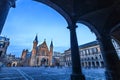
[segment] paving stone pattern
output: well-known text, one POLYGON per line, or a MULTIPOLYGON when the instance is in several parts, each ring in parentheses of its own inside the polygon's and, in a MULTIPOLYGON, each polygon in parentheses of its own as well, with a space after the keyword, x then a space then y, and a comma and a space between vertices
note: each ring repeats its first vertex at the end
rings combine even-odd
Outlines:
MULTIPOLYGON (((70 80, 71 68, 64 68, 66 67, 60 68, 56 68, 58 67, 53 68, 47 67, 48 68, 42 67, 3 67, 2 69, 1 67, 0 74, 0 80, 70 80)), ((86 78, 86 80, 105 80, 104 71, 104 69, 98 69, 100 70, 96 69, 97 70, 93 69, 83 69, 83 73, 85 74, 86 78)))

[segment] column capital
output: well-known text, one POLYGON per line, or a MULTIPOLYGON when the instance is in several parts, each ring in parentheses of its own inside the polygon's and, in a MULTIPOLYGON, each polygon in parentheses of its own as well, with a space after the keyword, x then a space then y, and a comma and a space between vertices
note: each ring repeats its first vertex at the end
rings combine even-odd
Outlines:
POLYGON ((16 6, 16 2, 15 4, 16 0, 8 0, 10 7, 11 7, 15 8, 16 6))
POLYGON ((76 24, 74 25, 69 25, 67 28, 71 30, 75 30, 78 26, 76 24))

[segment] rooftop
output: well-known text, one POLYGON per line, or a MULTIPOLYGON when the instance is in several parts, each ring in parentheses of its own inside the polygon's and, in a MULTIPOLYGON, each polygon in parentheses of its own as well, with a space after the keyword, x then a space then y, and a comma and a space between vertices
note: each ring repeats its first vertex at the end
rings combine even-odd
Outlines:
POLYGON ((99 42, 97 41, 92 41, 94 42, 90 42, 79 46, 79 48, 84 48, 96 45, 99 45, 99 42))

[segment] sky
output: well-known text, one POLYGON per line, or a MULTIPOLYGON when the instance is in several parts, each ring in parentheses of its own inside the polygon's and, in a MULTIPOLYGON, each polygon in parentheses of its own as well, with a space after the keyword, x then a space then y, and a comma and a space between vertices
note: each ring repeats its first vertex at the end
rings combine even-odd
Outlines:
MULTIPOLYGON (((41 44, 46 38, 46 41, 49 48, 51 40, 53 41, 54 49, 54 51, 60 52, 62 53, 69 48, 70 48, 70 33, 68 28, 67 30, 67 25, 68 27, 66 20, 56 11, 50 7, 44 4, 30 0, 17 0, 16 4, 16 8, 11 8, 10 10, 7 18, 3 29, 2 31, 2 35, 6 37, 10 38, 10 44, 8 48, 7 53, 8 54, 10 53, 15 55, 18 57, 20 57, 23 49, 27 49, 30 51, 32 50, 33 40, 35 39, 36 33, 38 36, 38 44, 41 44)), ((83 24, 77 23, 78 26, 77 31, 78 44, 80 45, 83 44, 96 40, 96 36, 90 31, 88 27, 83 24)))

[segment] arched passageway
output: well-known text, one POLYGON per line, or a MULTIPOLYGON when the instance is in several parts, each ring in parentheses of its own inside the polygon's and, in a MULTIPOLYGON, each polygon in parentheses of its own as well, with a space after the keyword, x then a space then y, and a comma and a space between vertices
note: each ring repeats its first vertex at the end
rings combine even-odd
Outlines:
POLYGON ((97 69, 100 65, 98 61, 97 60, 96 64, 97 69))
POLYGON ((13 67, 15 67, 15 63, 14 62, 13 67))
POLYGON ((92 62, 92 67, 95 68, 95 62, 92 62))
MULTIPOLYGON (((56 10, 61 14, 62 14, 68 23, 68 28, 70 31, 70 41, 71 45, 72 63, 72 72, 71 79, 74 80, 84 80, 84 75, 82 74, 80 62, 78 46, 77 38, 76 33, 76 22, 81 20, 87 22, 94 26, 91 27, 90 29, 97 35, 97 39, 99 40, 101 47, 102 53, 106 68, 106 79, 109 80, 116 80, 120 79, 120 71, 119 67, 120 67, 119 59, 112 43, 111 40, 110 32, 113 27, 120 22, 120 11, 118 10, 119 8, 119 1, 114 0, 108 1, 110 0, 100 0, 94 1, 94 0, 89 2, 86 0, 85 0, 84 4, 82 0, 73 0, 72 4, 71 1, 67 0, 66 0, 63 5, 62 1, 58 0, 60 1, 46 0, 48 1, 42 0, 35 0, 41 2, 42 2, 50 6, 56 10)), ((10 7, 15 7, 15 1, 13 0, 9 0, 9 3, 8 0, 1 0, 0 9, 1 7, 0 11, 2 15, 4 14, 4 16, 2 16, 0 17, 1 21, 2 21, 0 26, 1 30, 0 33, 2 31, 3 25, 10 7)))
POLYGON ((42 66, 45 66, 48 62, 47 63, 48 60, 44 58, 42 58, 41 63, 42 66))
POLYGON ((11 67, 11 63, 10 62, 6 64, 7 67, 11 67))
POLYGON ((104 65, 104 62, 101 62, 101 66, 103 69, 104 65))
POLYGON ((11 67, 16 67, 17 66, 17 62, 12 62, 11 65, 11 67))
POLYGON ((88 66, 89 64, 88 68, 92 67, 91 66, 91 62, 88 62, 88 66))

